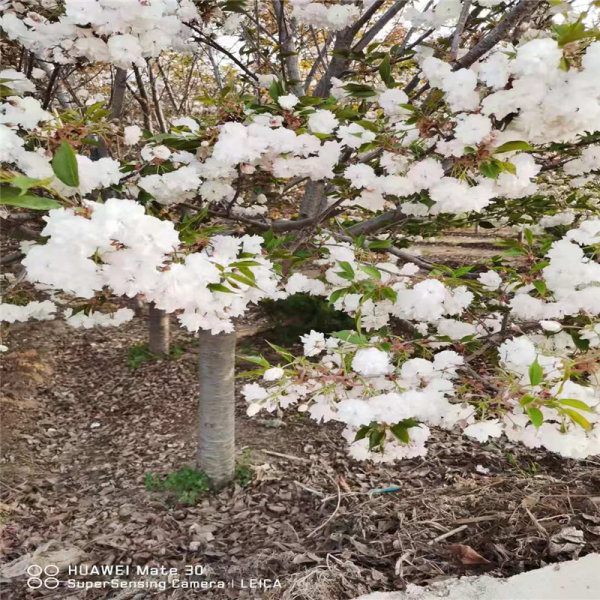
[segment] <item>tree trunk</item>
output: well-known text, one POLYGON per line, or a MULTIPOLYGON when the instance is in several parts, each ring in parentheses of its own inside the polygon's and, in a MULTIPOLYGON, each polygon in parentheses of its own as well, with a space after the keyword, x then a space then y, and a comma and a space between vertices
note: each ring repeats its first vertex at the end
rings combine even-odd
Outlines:
POLYGON ((119 120, 123 113, 124 103, 126 91, 127 77, 127 69, 117 68, 116 67, 109 106, 111 111, 110 120, 119 120))
POLYGON ((162 310, 156 308, 154 304, 150 302, 149 309, 149 349, 151 353, 164 358, 169 355, 169 315, 162 310))
POLYGON ((320 214, 327 206, 327 202, 325 192, 325 183, 322 181, 309 181, 307 182, 299 213, 301 218, 313 218, 320 214))
POLYGON ((207 474, 213 486, 218 489, 233 480, 235 464, 235 442, 234 419, 235 415, 234 378, 235 353, 236 337, 235 332, 213 335, 209 332, 201 330, 199 334, 199 388, 197 466, 207 474))

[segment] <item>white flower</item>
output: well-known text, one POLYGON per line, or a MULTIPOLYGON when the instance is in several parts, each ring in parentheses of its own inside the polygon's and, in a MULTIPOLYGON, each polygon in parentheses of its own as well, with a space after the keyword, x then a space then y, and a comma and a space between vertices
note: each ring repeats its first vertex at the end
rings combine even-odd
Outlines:
POLYGON ((291 110, 298 104, 299 100, 297 96, 293 94, 289 94, 278 97, 278 102, 281 107, 286 110, 291 110))
POLYGON ((388 353, 372 347, 373 348, 360 349, 356 352, 351 365, 353 370, 357 373, 366 377, 373 377, 387 374, 391 371, 392 367, 390 363, 390 358, 388 353))
POLYGON ((373 141, 377 137, 375 133, 366 129, 356 123, 352 123, 349 125, 344 125, 339 127, 337 134, 343 144, 351 148, 357 148, 366 143, 373 141))
POLYGON ((321 353, 325 348, 325 338, 323 333, 317 332, 311 329, 311 332, 302 336, 300 338, 304 346, 304 355, 308 357, 315 356, 321 353))
POLYGON ((478 278, 478 282, 480 282, 486 290, 493 291, 498 289, 502 283, 502 279, 498 273, 494 271, 486 271, 488 272, 481 273, 478 278))
POLYGON ((308 121, 308 126, 311 131, 315 133, 328 134, 333 132, 338 127, 338 121, 335 116, 330 110, 320 109, 310 115, 308 121))
POLYGON ((263 387, 256 383, 252 383, 242 386, 241 392, 247 402, 251 403, 259 400, 263 400, 268 397, 268 393, 263 387))
POLYGON ((337 406, 338 415, 337 416, 339 420, 352 426, 357 427, 370 424, 375 418, 375 413, 366 401, 357 399, 348 399, 340 402, 337 406))
POLYGON ((463 434, 480 442, 486 442, 491 437, 498 437, 502 434, 503 430, 501 423, 496 419, 492 420, 484 421, 472 424, 468 426, 463 430, 463 434))
POLYGON ((562 324, 556 321, 546 320, 540 320, 540 324, 543 330, 549 332, 554 333, 558 332, 562 330, 562 324))
POLYGON ((460 114, 455 129, 455 138, 465 145, 476 145, 485 139, 490 133, 492 128, 492 124, 489 118, 485 116, 477 114, 460 114))
POLYGON ((279 367, 273 367, 266 370, 263 375, 263 379, 266 381, 274 381, 278 380, 282 378, 284 374, 284 370, 279 367))
POLYGON ((154 146, 146 145, 141 152, 141 156, 144 160, 149 161, 155 159, 166 160, 171 156, 171 152, 166 146, 162 145, 154 146))
POLYGON ((412 113, 408 110, 400 105, 409 103, 409 99, 405 92, 398 88, 390 88, 392 89, 387 89, 379 95, 378 102, 386 115, 392 117, 398 118, 399 117, 407 117, 412 113))
POLYGON ((137 125, 131 125, 133 126, 128 126, 124 128, 124 141, 126 145, 135 145, 140 139, 142 134, 142 130, 137 125))

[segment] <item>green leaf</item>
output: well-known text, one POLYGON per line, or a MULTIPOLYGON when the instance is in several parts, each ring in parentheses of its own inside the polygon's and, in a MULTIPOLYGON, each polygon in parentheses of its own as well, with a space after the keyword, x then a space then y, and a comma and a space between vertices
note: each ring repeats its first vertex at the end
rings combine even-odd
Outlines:
POLYGON ((590 346, 590 342, 588 339, 581 337, 577 332, 571 332, 571 337, 577 349, 584 351, 588 350, 590 346))
POLYGON ((358 441, 367 437, 371 429, 371 425, 364 425, 359 428, 359 429, 356 434, 354 441, 358 441))
POLYGON ((222 284, 218 283, 211 283, 213 284, 208 284, 207 287, 210 291, 216 292, 229 293, 234 293, 233 291, 222 284))
POLYGON ((355 273, 351 265, 346 261, 340 261, 338 264, 342 271, 337 273, 340 277, 351 281, 355 278, 355 273))
POLYGON ((544 297, 547 295, 548 291, 547 287, 545 282, 541 280, 537 280, 532 282, 532 284, 541 296, 544 297))
POLYGON ((381 275, 380 271, 376 268, 372 266, 368 265, 363 265, 359 266, 360 269, 361 270, 371 277, 378 280, 381 280, 381 275))
POLYGON ((379 66, 379 73, 383 81, 388 88, 393 88, 395 84, 395 81, 392 75, 392 71, 391 67, 390 58, 387 54, 382 61, 379 66))
POLYGON ((19 188, 21 190, 21 194, 23 194, 33 187, 44 187, 51 183, 53 179, 52 177, 47 178, 43 179, 36 179, 30 178, 24 175, 17 175, 9 180, 12 185, 19 188))
POLYGON ((270 363, 261 355, 256 356, 254 355, 240 355, 240 358, 249 362, 255 363, 260 365, 266 368, 270 368, 270 363))
POLYGON ((521 406, 525 406, 525 405, 529 404, 535 400, 536 399, 532 396, 528 394, 525 394, 521 399, 519 403, 520 403, 521 406))
POLYGON ((367 246, 369 249, 374 250, 386 249, 390 247, 391 245, 391 241, 389 240, 375 240, 377 241, 370 242, 367 246))
POLYGON ((57 178, 65 184, 71 187, 79 187, 79 182, 78 167, 75 153, 69 144, 64 140, 52 160, 52 168, 57 178))
POLYGON ((381 429, 372 429, 369 435, 369 451, 378 450, 383 451, 383 447, 385 439, 385 430, 381 429))
POLYGON ((543 378, 543 369, 539 364, 536 358, 529 368, 529 376, 530 384, 533 386, 539 385, 543 378))
POLYGON ((338 299, 345 295, 349 292, 349 289, 345 288, 344 289, 340 289, 336 290, 330 295, 329 302, 330 304, 334 304, 338 299))
POLYGON ((524 141, 510 141, 503 144, 494 150, 494 154, 498 154, 511 151, 520 150, 525 151, 534 149, 531 145, 524 141))
POLYGON ((354 344, 363 344, 367 343, 368 339, 364 336, 352 330, 343 330, 337 332, 331 333, 331 336, 354 344))
POLYGON ((510 162, 502 161, 497 161, 498 166, 499 166, 502 171, 506 171, 514 175, 516 175, 516 168, 514 164, 510 162))
POLYGON ((379 128, 377 124, 371 121, 365 120, 360 120, 356 121, 356 123, 365 129, 366 129, 374 133, 378 133, 379 132, 379 128))
POLYGON ((33 195, 27 194, 22 194, 18 188, 4 187, 0 189, 0 205, 5 205, 34 210, 49 210, 59 208, 61 207, 60 203, 54 200, 33 195))
POLYGON ((563 412, 568 415, 571 420, 575 423, 581 426, 585 431, 591 429, 592 425, 585 417, 575 410, 569 409, 563 409, 563 412))
POLYGON ((394 289, 387 287, 381 288, 381 292, 384 298, 394 303, 397 301, 397 293, 394 289))
POLYGON ((275 351, 286 359, 291 362, 294 358, 292 354, 284 348, 273 343, 267 341, 268 345, 275 350, 275 351))
POLYGON ((400 423, 397 424, 392 426, 391 425, 390 430, 397 439, 403 443, 410 443, 410 438, 407 427, 400 423))
POLYGON ((279 82, 276 80, 271 83, 271 84, 268 91, 270 97, 276 102, 277 102, 280 95, 280 86, 279 82))
POLYGON ((496 179, 500 173, 501 169, 498 164, 498 161, 492 161, 490 162, 486 162, 479 165, 479 170, 484 176, 492 179, 496 179))
POLYGON ((585 402, 575 399, 563 399, 559 400, 559 404, 569 406, 581 410, 589 412, 594 412, 592 408, 588 406, 585 402))
POLYGON ((530 420, 535 427, 538 428, 542 425, 544 419, 541 411, 537 408, 533 407, 528 407, 530 408, 526 408, 526 412, 530 419, 530 420))
POLYGON ((376 91, 373 88, 363 84, 349 83, 342 87, 347 91, 348 91, 350 96, 354 97, 363 98, 367 98, 372 97, 377 95, 376 91))
POLYGON ((239 274, 235 273, 226 273, 225 276, 228 280, 233 279, 241 283, 250 287, 257 287, 255 281, 249 278, 239 274))

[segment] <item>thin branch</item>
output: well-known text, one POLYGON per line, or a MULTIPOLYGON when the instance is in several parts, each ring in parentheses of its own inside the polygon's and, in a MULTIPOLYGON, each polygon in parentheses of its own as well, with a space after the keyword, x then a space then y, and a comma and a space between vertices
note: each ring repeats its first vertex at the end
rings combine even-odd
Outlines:
POLYGON ((177 113, 177 104, 171 87, 168 78, 165 73, 162 66, 157 58, 155 62, 158 68, 158 70, 163 80, 164 86, 170 101, 174 109, 177 113))
POLYGON ((51 102, 53 95, 53 91, 58 77, 61 69, 60 65, 56 65, 52 73, 47 87, 42 105, 42 109, 47 109, 51 102))
POLYGON ((456 58, 462 34, 469 16, 469 12, 471 4, 471 0, 463 0, 463 4, 456 28, 453 35, 451 45, 450 52, 453 58, 456 58))
POLYGON ((148 60, 147 62, 149 79, 151 92, 153 101, 154 111, 159 127, 160 133, 166 133, 167 129, 165 120, 160 102, 160 99, 158 95, 156 83, 151 62, 148 60))
POLYGON ((257 81, 258 79, 257 75, 251 71, 234 55, 215 41, 208 37, 204 35, 204 33, 196 27, 192 25, 191 28, 197 33, 199 37, 198 41, 202 42, 212 47, 220 52, 224 54, 234 62, 238 67, 242 69, 245 74, 249 76, 252 80, 257 81))
POLYGON ((391 19, 395 17, 398 12, 407 4, 407 0, 397 0, 362 37, 355 45, 352 49, 352 52, 360 52, 369 44, 391 19))
POLYGON ((140 105, 142 112, 144 121, 144 125, 147 130, 152 131, 151 111, 149 99, 138 67, 134 65, 133 69, 139 94, 139 98, 135 93, 134 96, 140 105))

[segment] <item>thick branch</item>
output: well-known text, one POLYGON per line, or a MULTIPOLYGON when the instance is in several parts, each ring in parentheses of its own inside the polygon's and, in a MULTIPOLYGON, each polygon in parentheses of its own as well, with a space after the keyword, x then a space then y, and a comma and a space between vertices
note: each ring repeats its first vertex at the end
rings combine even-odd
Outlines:
POLYGON ((492 31, 488 34, 479 42, 464 56, 455 62, 454 71, 463 68, 468 68, 506 37, 510 30, 518 24, 522 20, 531 14, 542 4, 543 0, 521 0, 492 31))
POLYGON ((110 118, 112 120, 117 120, 121 118, 123 110, 126 89, 127 71, 121 68, 116 68, 110 102, 110 107, 111 111, 110 118))

